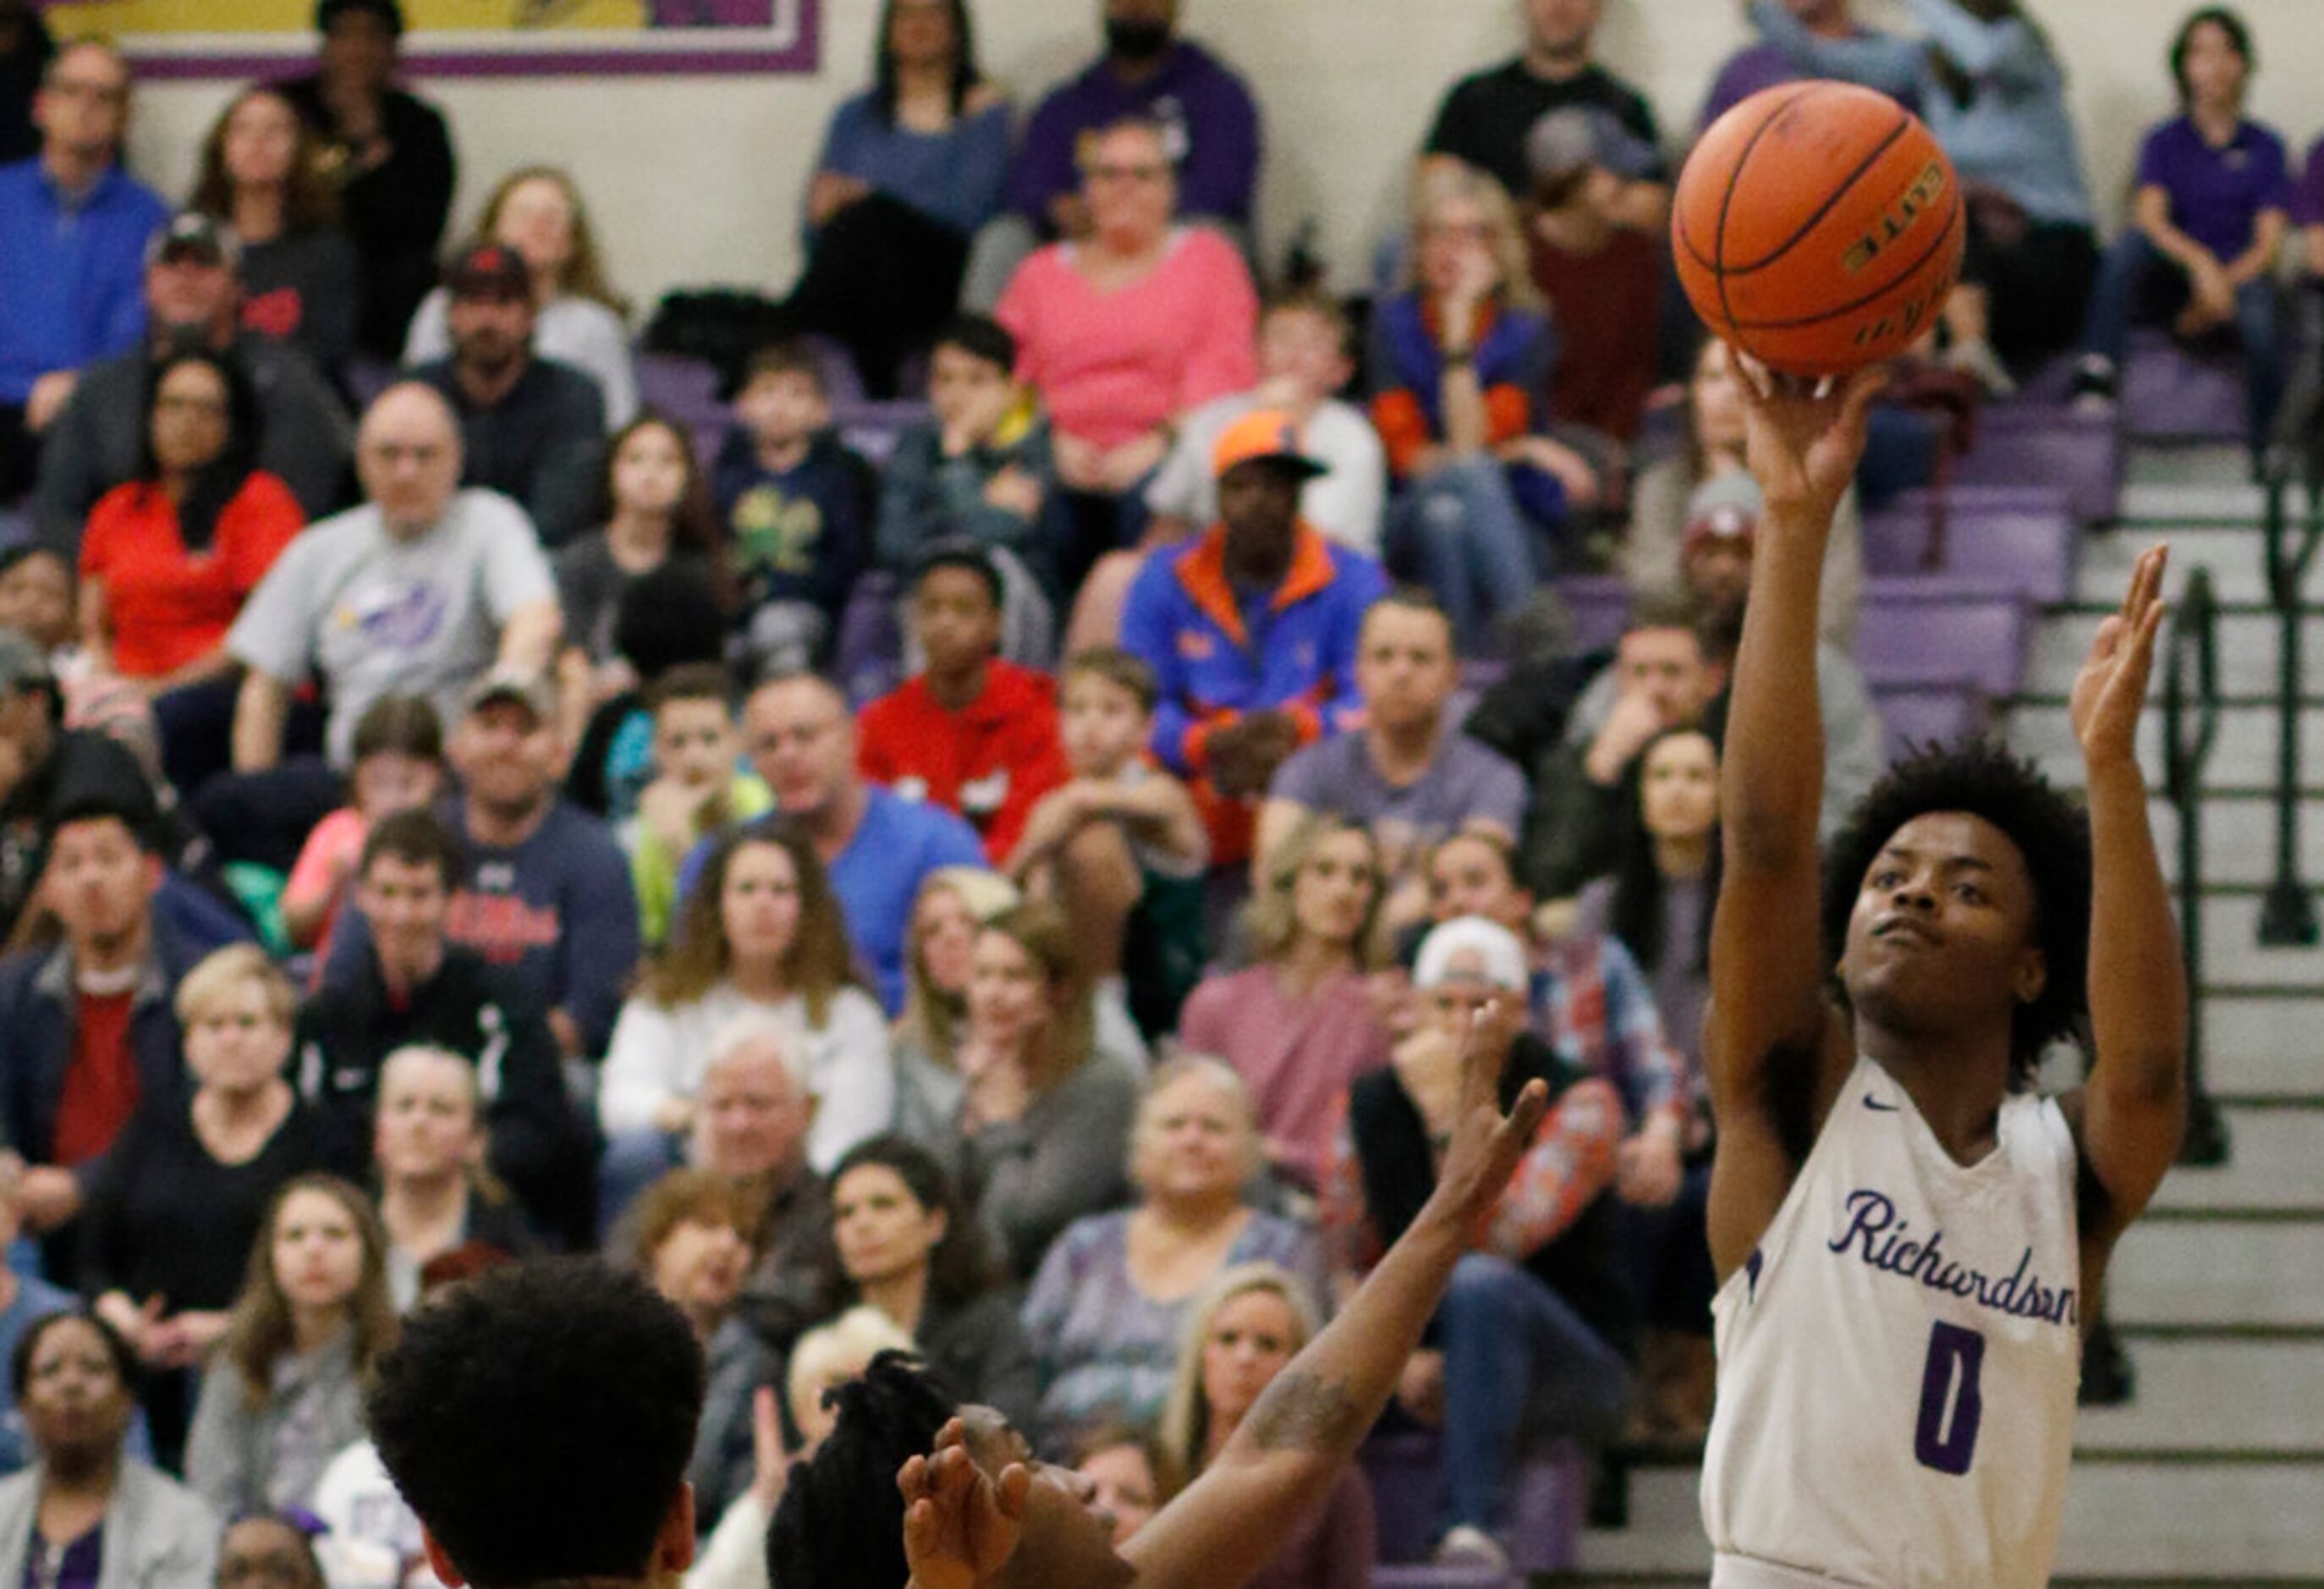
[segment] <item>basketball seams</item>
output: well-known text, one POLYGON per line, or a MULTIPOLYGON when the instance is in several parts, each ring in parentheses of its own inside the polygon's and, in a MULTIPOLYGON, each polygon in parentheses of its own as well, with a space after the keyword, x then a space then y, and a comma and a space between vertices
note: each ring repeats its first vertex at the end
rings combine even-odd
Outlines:
MULTIPOLYGON (((1718 259, 1706 254, 1695 243, 1683 207, 1675 207, 1675 237, 1698 266, 1715 273, 1722 269, 1718 259)), ((1813 81, 1801 86, 1773 109, 1745 142, 1744 154, 1782 113, 1830 85, 1813 81)), ((1728 192, 1722 196, 1713 244, 1722 255, 1724 226, 1734 181, 1731 174, 1728 192)), ((1735 170, 1738 174, 1743 159, 1738 156, 1735 170)))
POLYGON ((1707 263, 1718 288, 1722 318, 1731 328, 1735 323, 1734 310, 1729 297, 1725 260, 1726 236, 1738 185, 1753 152, 1778 119, 1794 108, 1822 91, 1826 85, 1812 82, 1782 101, 1754 130, 1737 155, 1720 203, 1714 259, 1707 263))
POLYGON ((1766 331, 1805 328, 1863 309, 1876 300, 1896 291, 1943 249, 1960 225, 1963 208, 1957 197, 1944 225, 1927 248, 1891 281, 1849 303, 1836 306, 1809 318, 1783 320, 1729 321, 1737 329, 1766 331))
MULTIPOLYGON (((1790 251, 1800 245, 1843 200, 1849 198, 1869 171, 1895 147, 1912 127, 1912 117, 1900 109, 1898 122, 1844 180, 1832 185, 1822 203, 1776 248, 1752 263, 1721 267, 1722 275, 1748 275, 1779 263, 1790 251)), ((1747 151, 1730 177, 1729 194, 1748 169, 1751 152, 1747 151)))

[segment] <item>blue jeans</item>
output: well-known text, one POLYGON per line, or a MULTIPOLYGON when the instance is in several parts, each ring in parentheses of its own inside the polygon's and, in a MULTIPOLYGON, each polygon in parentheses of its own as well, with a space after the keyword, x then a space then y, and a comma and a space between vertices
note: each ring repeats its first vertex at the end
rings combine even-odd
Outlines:
POLYGON ((1462 1257, 1436 1317, 1439 1344, 1444 1354, 1444 1458, 1438 1532, 1466 1523, 1490 1532, 1505 1510, 1508 1474, 1522 1455, 1518 1432, 1562 1435, 1589 1445, 1604 1445, 1618 1436, 1631 1394, 1629 1365, 1571 1306, 1533 1274, 1504 1259, 1481 1252, 1462 1257))
POLYGON ((1449 616, 1461 655, 1476 656, 1489 653, 1491 620, 1502 611, 1523 604, 1537 578, 1532 530, 1511 489, 1504 466, 1488 456, 1460 459, 1408 485, 1391 511, 1388 537, 1392 554, 1435 594, 1449 616))
MULTIPOLYGON (((2085 320, 2083 351, 2120 366, 2132 324, 2168 321, 2189 299, 2188 280, 2144 232, 2134 227, 2122 235, 2103 254, 2085 320)), ((2236 291, 2235 335, 2246 361, 2248 430, 2255 448, 2269 435, 2282 396, 2284 376, 2278 338, 2277 295, 2273 279, 2264 275, 2236 291)))
POLYGON ((662 1175, 685 1164, 682 1140, 650 1126, 610 1136, 600 1160, 597 1186, 599 1240, 605 1239, 632 1202, 662 1175))

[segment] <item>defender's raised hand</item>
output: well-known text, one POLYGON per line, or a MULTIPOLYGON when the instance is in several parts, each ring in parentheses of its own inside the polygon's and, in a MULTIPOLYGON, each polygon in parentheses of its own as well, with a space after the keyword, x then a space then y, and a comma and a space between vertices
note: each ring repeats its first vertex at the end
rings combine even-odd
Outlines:
POLYGON ((2165 543, 2147 549, 2135 565, 2121 608, 2103 621, 2070 692, 2070 716, 2087 766, 2135 760, 2136 726, 2147 692, 2159 629, 2168 608, 2161 593, 2169 549, 2165 543))
POLYGON ((1030 1471, 1021 1463, 1010 1464, 996 1481, 983 1473, 965 1447, 965 1426, 955 1417, 940 1429, 930 1455, 911 1457, 899 1473, 897 1483, 905 1503, 904 1544, 913 1589, 979 1589, 1006 1563, 1018 1543, 1031 1480, 1030 1471))
POLYGON ((1529 1082, 1505 1115, 1499 1103, 1500 1082, 1524 1016, 1520 994, 1501 991, 1462 1015, 1454 1031, 1461 1051, 1459 1095, 1434 1196, 1471 1228, 1489 1216, 1549 1106, 1546 1086, 1538 1079, 1529 1082))

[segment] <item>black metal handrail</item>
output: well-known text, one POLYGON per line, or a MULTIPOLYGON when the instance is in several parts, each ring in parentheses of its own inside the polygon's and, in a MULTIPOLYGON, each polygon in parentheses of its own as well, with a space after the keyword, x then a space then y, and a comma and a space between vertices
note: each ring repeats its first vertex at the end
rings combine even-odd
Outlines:
POLYGON ((2274 802, 2276 859, 2274 876, 2264 899, 2258 924, 2258 941, 2264 946, 2307 947, 2319 942, 2319 926, 2313 895, 2301 875, 2300 829, 2303 622, 2301 592, 2324 532, 2324 494, 2310 480, 2307 511, 2297 531, 2292 523, 2293 472, 2278 456, 2266 474, 2264 517, 2265 568, 2269 599, 2278 623, 2278 766, 2274 802))
POLYGON ((2202 774, 2217 737, 2220 707, 2218 654, 2218 603, 2208 568, 2194 568, 2169 623, 2163 697, 2164 790, 2175 811, 2178 845, 2177 884, 2189 997, 2188 1052, 2189 1119, 2180 1159, 2188 1165, 2215 1166, 2225 1162, 2228 1150, 2227 1131, 2207 1086, 2202 1020, 2202 774))

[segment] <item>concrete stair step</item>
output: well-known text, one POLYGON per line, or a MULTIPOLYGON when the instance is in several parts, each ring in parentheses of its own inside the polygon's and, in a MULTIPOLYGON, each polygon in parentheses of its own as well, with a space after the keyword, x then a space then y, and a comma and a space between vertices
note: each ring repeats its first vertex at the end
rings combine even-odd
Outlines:
POLYGON ((2310 1096, 2324 1092, 2324 1054, 2318 1051, 2317 1034, 2324 1030, 2324 991, 2311 997, 2279 997, 2209 989, 2202 1002, 2206 1057, 2210 1081, 2221 1093, 2310 1096))
MULTIPOLYGON (((2224 694, 2235 697, 2272 697, 2278 688, 2280 624, 2273 614, 2239 608, 2221 614, 2218 633, 2218 659, 2220 687, 2224 694)), ((2064 697, 2070 690, 2105 612, 2070 610, 2049 614, 2034 630, 2023 688, 2028 695, 2064 697)), ((2324 658, 2324 616, 2311 612, 2303 620, 2301 641, 2305 659, 2324 658)), ((2095 599, 2105 603, 2118 600, 2120 590, 2102 589, 2095 599)), ((2160 664, 2155 688, 2160 697, 2160 664)))
MULTIPOLYGON (((2277 715, 2273 707, 2230 706, 2222 709, 2205 777, 2208 785, 2264 785, 2273 779, 2277 754, 2277 715)), ((2064 783, 2080 781, 2081 760, 2065 705, 2020 704, 2009 713, 2009 743, 2035 761, 2049 776, 2064 783)), ((2160 711, 2150 710, 2142 721, 2139 740, 2142 762, 2152 786, 2161 786, 2163 728, 2160 711)), ((2300 730, 2304 746, 2324 747, 2324 707, 2314 706, 2302 708, 2300 730)))
MULTIPOLYGON (((2275 876, 2276 817, 2274 799, 2262 788, 2222 793, 2207 779, 2201 819, 2203 876, 2206 884, 2265 884, 2275 876)), ((2312 883, 2324 883, 2324 799, 2302 798, 2297 807, 2300 875, 2312 883)), ((2178 812, 2169 800, 2157 797, 2149 809, 2165 874, 2175 879, 2178 868, 2178 812)))
MULTIPOLYGON (((2251 1585, 2284 1582, 2313 1583, 2324 1557, 2324 1464, 2301 1462, 2140 1464, 2078 1460, 2068 1486, 2056 1584, 2159 1582, 2251 1585)), ((1710 1567, 1710 1548, 1702 1538, 1696 1497, 1699 1474, 1690 1467, 1634 1472, 1631 1480, 1631 1527, 1623 1530, 1584 1533, 1578 1573, 1549 1581, 1562 1584, 1701 1584, 1710 1567)))
MULTIPOLYGON (((2279 1328, 2313 1326, 2324 1331, 2324 1224, 2229 1225, 2190 1222, 2142 1222, 2124 1235, 2107 1269, 2108 1309, 2114 1320, 2126 1329, 2153 1326, 2279 1328)), ((2146 1344, 2135 1343, 2143 1375, 2146 1344)))
MULTIPOLYGON (((2217 1169, 2178 1166, 2166 1177, 2153 1204, 2154 1210, 2241 1213, 2279 1216, 2300 1211, 2324 1211, 2324 1113, 2308 1110, 2256 1109, 2227 1104, 2222 1106, 2230 1135, 2230 1161, 2217 1169)), ((2324 1444, 2324 1418, 2316 1425, 2319 1442, 2324 1444)))
POLYGON ((2086 1456, 2129 1453, 2317 1455, 2324 1462, 2324 1340, 2147 1339, 2131 1344, 2136 1376, 2136 1397, 2126 1407, 2085 1409, 2077 1427, 2077 1451, 2086 1456))

